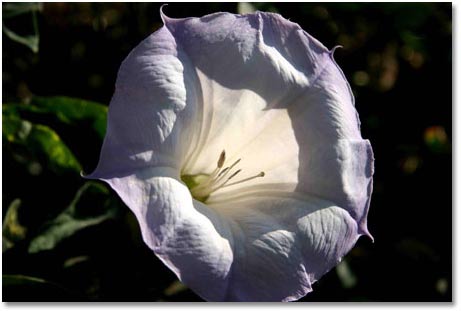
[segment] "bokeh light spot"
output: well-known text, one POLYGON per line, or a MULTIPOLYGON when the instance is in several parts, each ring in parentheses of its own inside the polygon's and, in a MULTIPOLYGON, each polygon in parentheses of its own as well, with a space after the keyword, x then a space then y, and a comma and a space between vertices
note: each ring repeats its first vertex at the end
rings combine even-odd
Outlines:
POLYGON ((408 156, 408 157, 404 159, 402 165, 402 169, 405 174, 412 174, 421 166, 421 162, 422 162, 420 158, 416 156, 408 156))
POLYGON ((448 142, 448 138, 444 127, 442 126, 432 126, 427 128, 426 128, 424 132, 424 140, 426 144, 432 151, 437 152, 442 151, 446 147, 448 142))
POLYGON ((356 71, 353 76, 353 81, 355 85, 360 86, 365 86, 369 83, 370 79, 370 78, 367 72, 363 71, 356 71))
POLYGON ((435 285, 436 291, 443 295, 447 292, 448 288, 448 283, 446 279, 445 278, 442 278, 438 279, 435 285))

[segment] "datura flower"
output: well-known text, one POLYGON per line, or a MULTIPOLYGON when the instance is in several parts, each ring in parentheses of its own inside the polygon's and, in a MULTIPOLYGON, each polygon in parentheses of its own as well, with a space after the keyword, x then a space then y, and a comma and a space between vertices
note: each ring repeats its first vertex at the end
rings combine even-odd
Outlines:
POLYGON ((198 18, 173 19, 162 14, 164 25, 134 48, 121 65, 114 94, 109 107, 107 131, 97 168, 89 177, 105 181, 112 187, 136 216, 145 243, 178 278, 204 299, 212 301, 290 301, 299 299, 312 290, 312 284, 337 264, 363 234, 371 237, 367 229, 367 214, 372 190, 373 154, 369 141, 362 139, 352 93, 343 73, 333 59, 333 53, 297 25, 276 14, 257 12, 245 15, 217 13, 198 18))

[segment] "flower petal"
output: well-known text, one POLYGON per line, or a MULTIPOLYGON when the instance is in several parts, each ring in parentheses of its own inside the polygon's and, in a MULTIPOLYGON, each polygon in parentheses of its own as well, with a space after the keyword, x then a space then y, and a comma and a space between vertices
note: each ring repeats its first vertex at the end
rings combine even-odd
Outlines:
POLYGON ((345 254, 353 247, 359 236, 355 220, 343 209, 330 202, 309 196, 292 193, 269 191, 251 195, 236 202, 210 205, 223 217, 231 220, 234 244, 234 262, 231 271, 228 300, 257 301, 289 301, 299 299, 312 290, 311 285, 338 263, 345 254))
POLYGON ((360 234, 364 234, 373 239, 367 228, 367 218, 373 187, 374 159, 372 148, 368 140, 339 140, 336 145, 315 146, 299 153, 306 156, 307 161, 302 162, 299 171, 299 183, 296 191, 309 193, 319 197, 326 198, 349 212, 354 219, 358 222, 360 234))
POLYGON ((199 108, 194 86, 197 82, 194 74, 187 74, 193 69, 184 57, 179 57, 175 40, 166 28, 162 28, 144 40, 129 54, 120 67, 116 84, 116 88, 109 108, 107 132, 102 149, 98 168, 88 178, 107 178, 111 176, 120 176, 132 173, 134 170, 150 166, 166 166, 179 168, 184 158, 188 143, 194 140, 195 131, 190 130, 194 123, 199 108))
POLYGON ((132 175, 106 180, 133 212, 138 220, 144 241, 165 264, 177 275, 179 279, 189 286, 197 293, 206 299, 219 301, 224 300, 228 287, 228 277, 233 258, 232 248, 233 242, 229 224, 214 211, 200 202, 193 200, 187 187, 177 180, 179 172, 170 168, 158 167, 138 171, 132 175))
POLYGON ((205 299, 215 301, 287 301, 299 299, 311 291, 311 285, 339 261, 355 243, 358 237, 357 224, 346 211, 327 201, 311 197, 283 192, 258 193, 229 203, 206 205, 192 199, 186 187, 176 180, 178 172, 169 168, 158 168, 139 171, 135 174, 120 178, 113 178, 108 181, 134 213, 138 220, 144 241, 167 266, 187 285, 205 299))
POLYGON ((297 173, 298 182, 293 184, 283 183, 263 183, 250 186, 237 188, 211 197, 208 201, 211 204, 228 202, 233 200, 263 191, 294 191, 301 194, 312 195, 333 202, 338 206, 345 209, 357 222, 359 226, 359 233, 372 237, 367 228, 367 217, 373 186, 374 157, 369 140, 346 140, 342 139, 333 145, 315 145, 311 147, 300 145, 300 167, 297 173))

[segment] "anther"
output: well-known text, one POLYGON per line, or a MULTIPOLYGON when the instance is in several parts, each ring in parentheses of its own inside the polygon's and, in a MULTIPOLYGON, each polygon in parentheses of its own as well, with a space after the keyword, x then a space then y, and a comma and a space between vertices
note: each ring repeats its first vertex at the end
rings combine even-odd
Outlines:
POLYGON ((222 175, 223 172, 229 169, 230 168, 227 168, 222 171, 221 170, 222 166, 224 165, 226 156, 225 155, 225 150, 223 150, 220 155, 217 163, 217 167, 215 169, 207 178, 204 182, 194 188, 194 191, 199 191, 203 189, 207 188, 218 180, 218 177, 222 175))
POLYGON ((224 166, 225 160, 225 150, 223 150, 222 153, 221 153, 217 163, 217 167, 220 168, 222 168, 223 164, 224 166))

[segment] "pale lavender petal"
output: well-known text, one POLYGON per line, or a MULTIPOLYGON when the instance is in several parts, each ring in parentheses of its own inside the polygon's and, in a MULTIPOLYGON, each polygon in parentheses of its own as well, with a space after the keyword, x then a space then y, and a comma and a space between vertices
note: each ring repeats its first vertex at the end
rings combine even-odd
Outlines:
POLYGON ((144 169, 127 176, 106 180, 133 212, 138 220, 144 241, 155 253, 177 276, 182 281, 205 299, 213 301, 222 301, 226 299, 229 288, 229 275, 233 260, 233 239, 230 228, 230 224, 225 219, 218 216, 216 211, 197 201, 193 200, 187 187, 177 180, 178 172, 174 169, 162 167, 144 169))
POLYGON ((153 166, 170 166, 178 169, 183 161, 188 144, 194 139, 195 132, 190 130, 194 125, 194 119, 200 110, 197 106, 199 102, 196 98, 194 74, 187 74, 192 70, 190 64, 184 59, 179 59, 177 46, 174 38, 166 28, 163 27, 138 45, 123 62, 119 71, 115 91, 109 107, 107 132, 102 149, 97 170, 87 177, 94 178, 105 178, 126 175, 137 169, 153 166))
POLYGON ((343 209, 330 202, 309 196, 293 193, 273 192, 255 194, 242 198, 236 202, 212 205, 214 209, 231 223, 234 236, 234 263, 229 277, 231 284, 228 299, 244 301, 290 301, 299 299, 312 290, 312 284, 337 264, 348 251, 353 247, 359 236, 355 220, 343 209))
POLYGON ((367 216, 370 203, 373 185, 374 159, 372 148, 368 140, 340 140, 334 145, 314 146, 300 152, 306 155, 307 161, 301 162, 299 173, 300 182, 297 191, 309 193, 327 199, 348 211, 353 218, 358 222, 359 228, 359 233, 372 237, 367 228, 367 216))

